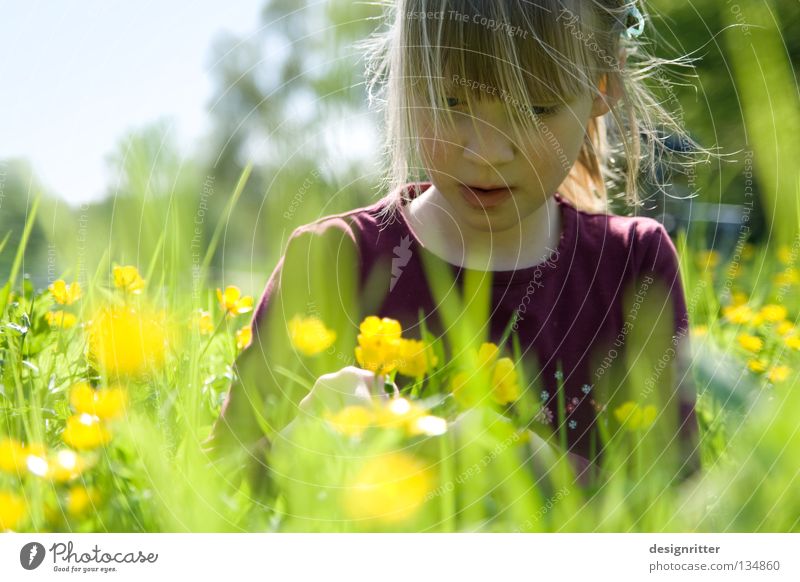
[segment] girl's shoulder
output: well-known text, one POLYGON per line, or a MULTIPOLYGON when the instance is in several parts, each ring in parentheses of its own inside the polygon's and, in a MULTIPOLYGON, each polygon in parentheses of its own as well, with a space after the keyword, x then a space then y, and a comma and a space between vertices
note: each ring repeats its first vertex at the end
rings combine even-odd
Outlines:
POLYGON ((573 256, 582 258, 592 264, 615 271, 623 271, 635 276, 645 276, 650 273, 662 279, 674 280, 679 272, 679 261, 677 249, 664 225, 654 218, 643 216, 626 216, 601 212, 590 212, 579 209, 561 197, 564 210, 565 232, 571 239, 573 256))

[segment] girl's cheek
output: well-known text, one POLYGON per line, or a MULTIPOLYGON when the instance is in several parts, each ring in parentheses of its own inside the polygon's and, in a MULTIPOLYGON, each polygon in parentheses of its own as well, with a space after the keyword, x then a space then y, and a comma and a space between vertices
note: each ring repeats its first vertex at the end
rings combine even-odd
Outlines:
POLYGON ((452 162, 454 153, 458 148, 456 137, 441 130, 437 136, 434 136, 433 132, 426 132, 420 136, 420 140, 423 156, 426 163, 433 167, 443 167, 452 162))

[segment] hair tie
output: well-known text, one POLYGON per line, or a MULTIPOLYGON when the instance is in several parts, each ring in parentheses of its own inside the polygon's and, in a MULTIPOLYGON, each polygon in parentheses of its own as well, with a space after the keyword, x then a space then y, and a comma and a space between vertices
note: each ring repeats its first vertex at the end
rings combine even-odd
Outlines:
POLYGON ((629 40, 637 37, 641 35, 644 29, 645 22, 643 16, 634 3, 628 7, 624 16, 623 17, 622 25, 625 29, 621 33, 629 40), (631 18, 636 20, 635 24, 627 27, 627 24, 631 18))

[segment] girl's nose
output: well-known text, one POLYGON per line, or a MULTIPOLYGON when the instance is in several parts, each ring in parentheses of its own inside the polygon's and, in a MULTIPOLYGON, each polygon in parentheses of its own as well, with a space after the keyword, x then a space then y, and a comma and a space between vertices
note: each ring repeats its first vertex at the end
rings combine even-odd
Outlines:
POLYGON ((463 152, 464 158, 476 164, 494 166, 510 162, 514 157, 514 150, 512 141, 503 128, 485 120, 475 119, 473 123, 468 123, 468 128, 465 128, 466 134, 463 140, 463 152))

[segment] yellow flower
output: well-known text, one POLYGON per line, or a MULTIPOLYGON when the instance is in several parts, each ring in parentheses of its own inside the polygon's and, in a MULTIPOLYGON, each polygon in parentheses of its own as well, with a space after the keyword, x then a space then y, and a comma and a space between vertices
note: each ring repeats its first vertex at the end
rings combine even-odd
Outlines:
POLYGON ((708 331, 708 325, 697 325, 692 328, 692 335, 696 337, 703 337, 707 335, 708 331))
POLYGON ((783 264, 788 265, 792 263, 792 249, 787 245, 781 245, 778 250, 777 253, 778 260, 783 264))
POLYGON ((727 306, 722 309, 724 317, 733 323, 744 324, 751 322, 754 316, 752 309, 743 303, 742 305, 731 306, 727 306))
POLYGON ((445 419, 429 414, 426 409, 405 398, 395 398, 376 410, 374 418, 375 425, 384 428, 401 428, 410 436, 421 435, 434 436, 444 434, 447 430, 447 423, 445 419))
POLYGON ((414 378, 420 378, 427 373, 438 364, 438 359, 433 352, 432 346, 426 345, 423 341, 411 339, 401 339, 398 345, 398 372, 403 375, 414 378))
POLYGON ((141 293, 145 285, 145 282, 140 275, 138 269, 134 266, 124 266, 114 265, 113 271, 114 286, 128 293, 137 294, 141 293))
POLYGON ((15 530, 20 526, 26 514, 26 506, 23 498, 17 495, 0 490, 0 531, 15 530))
POLYGON ((748 368, 752 371, 758 373, 764 372, 766 370, 768 363, 765 359, 752 359, 747 362, 748 368))
POLYGON ((387 318, 380 319, 375 316, 368 316, 360 325, 360 333, 358 337, 358 345, 355 349, 355 355, 360 367, 372 371, 377 375, 388 374, 397 367, 399 345, 401 340, 402 329, 399 322, 393 319, 387 318))
POLYGON ((767 373, 766 376, 769 381, 775 383, 782 382, 787 379, 791 371, 791 368, 785 365, 773 366, 767 373))
POLYGON ((800 271, 795 268, 788 268, 778 274, 773 278, 773 282, 778 286, 789 285, 795 285, 800 284, 800 271))
POLYGON ((496 344, 489 342, 483 342, 479 349, 477 357, 479 366, 486 366, 490 367, 494 365, 499 355, 499 348, 496 344))
POLYGON ((316 317, 302 317, 297 315, 288 323, 290 341, 294 348, 307 356, 313 356, 326 350, 332 345, 336 338, 336 333, 332 330, 328 329, 320 319, 316 317))
POLYGON ((760 351, 763 347, 763 340, 759 337, 748 334, 741 333, 737 336, 737 340, 741 347, 748 351, 756 353, 760 351))
POLYGON ((241 291, 237 286, 227 286, 224 292, 217 287, 217 297, 223 311, 230 316, 238 315, 252 311, 253 307, 253 298, 250 296, 242 296, 241 291))
POLYGON ((384 454, 366 461, 344 491, 343 506, 346 514, 350 519, 368 522, 364 525, 396 525, 406 523, 416 515, 422 506, 429 492, 433 489, 434 479, 429 470, 416 458, 407 454, 398 452, 384 454))
POLYGON ((784 339, 784 343, 785 341, 786 346, 792 349, 800 351, 800 337, 791 336, 784 339))
POLYGON ((86 466, 86 462, 78 455, 73 451, 69 449, 61 449, 48 464, 48 471, 47 476, 57 482, 64 482, 69 481, 77 477, 82 473, 86 466))
POLYGON ((76 324, 77 320, 76 316, 70 313, 59 310, 58 311, 48 312, 45 313, 45 318, 50 327, 67 329, 71 328, 76 324))
POLYGON ((245 349, 250 343, 252 339, 252 329, 250 325, 246 325, 241 328, 237 330, 235 335, 237 348, 241 350, 245 349))
POLYGON ((198 329, 201 335, 210 335, 214 330, 214 324, 210 312, 200 309, 193 314, 192 325, 193 326, 198 329))
POLYGON ((66 427, 62 436, 65 443, 74 447, 79 450, 90 449, 107 444, 111 438, 111 433, 98 418, 87 414, 82 414, 68 417, 66 427))
POLYGON ((10 438, 6 438, 0 441, 0 470, 13 475, 19 475, 24 469, 26 465, 26 461, 27 453, 24 446, 19 441, 10 438))
POLYGON ((74 517, 78 517, 84 514, 88 508, 96 506, 99 501, 99 496, 97 491, 93 488, 87 488, 81 485, 75 485, 70 488, 67 494, 66 507, 68 513, 74 517))
POLYGON ((167 345, 167 333, 163 316, 119 306, 101 308, 87 325, 87 346, 89 360, 111 376, 137 376, 163 364, 167 345))
POLYGON ((471 395, 467 389, 469 379, 469 375, 465 372, 458 372, 451 377, 450 390, 457 402, 469 407, 476 403, 475 398, 471 395))
POLYGON ((775 329, 778 334, 782 336, 792 335, 796 332, 794 325, 789 321, 782 321, 777 325, 775 329))
MULTIPOLYGON (((491 384, 491 397, 496 403, 503 405, 518 400, 521 393, 518 378, 518 374, 513 361, 506 357, 498 358, 500 350, 496 344, 489 342, 484 342, 480 347, 477 354, 477 364, 480 369, 488 371, 488 380, 491 384)), ((467 394, 469 383, 469 375, 463 371, 455 374, 451 380, 450 388, 456 400, 463 405, 468 407, 476 404, 479 398, 478 394, 467 394)))
POLYGON ((78 414, 86 414, 106 420, 121 416, 125 411, 127 404, 127 394, 124 388, 109 388, 96 390, 84 381, 72 386, 70 394, 70 403, 78 414))
POLYGON ((373 419, 372 411, 365 407, 361 406, 348 406, 343 408, 337 413, 326 412, 326 419, 331 426, 337 431, 348 436, 359 436, 372 425, 373 419))
POLYGON ((518 375, 513 362, 510 358, 505 357, 499 359, 496 363, 493 371, 492 382, 492 396, 497 403, 502 405, 518 400, 520 396, 520 387, 518 381, 518 375))
POLYGON ((697 266, 701 269, 705 270, 709 269, 713 269, 720 263, 720 256, 718 251, 711 249, 707 250, 698 251, 696 258, 697 266))
POLYGON ((769 304, 762 307, 759 313, 765 321, 772 322, 778 322, 784 320, 788 314, 786 307, 774 304, 769 304))
POLYGON ((732 302, 733 306, 738 306, 746 304, 748 300, 748 296, 744 293, 740 291, 732 292, 732 302))
POLYGON ((623 427, 629 431, 644 430, 648 429, 653 423, 657 415, 657 409, 652 405, 648 405, 642 408, 636 403, 629 400, 614 410, 614 415, 623 427))
POLYGON ((70 305, 77 301, 82 295, 80 284, 77 281, 70 285, 66 284, 64 280, 59 279, 52 283, 48 288, 57 303, 65 305, 70 305))

